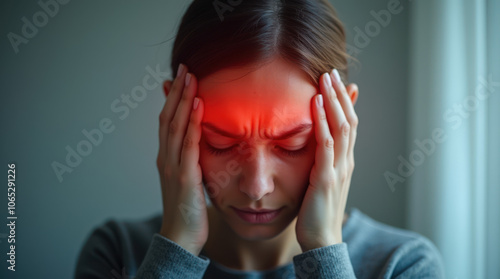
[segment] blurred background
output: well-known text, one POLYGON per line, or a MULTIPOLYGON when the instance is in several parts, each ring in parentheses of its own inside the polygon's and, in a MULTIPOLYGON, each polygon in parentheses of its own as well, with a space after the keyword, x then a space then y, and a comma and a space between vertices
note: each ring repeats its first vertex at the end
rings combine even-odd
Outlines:
MULTIPOLYGON (((16 272, 7 271, 8 226, 0 226, 0 278, 71 278, 81 246, 92 230, 109 219, 143 219, 161 212, 161 190, 155 162, 158 149, 158 115, 165 101, 158 72, 165 72, 171 78, 169 67, 171 49, 179 22, 190 1, 181 0, 109 1, 44 0, 38 1, 0 1, 0 23, 1 137, 1 162, 5 171, 3 182, 6 188, 8 164, 16 164, 16 272), (148 75, 158 82, 156 87, 128 106, 126 101, 148 75), (102 140, 88 144, 87 136, 97 129, 102 131, 102 140), (77 151, 84 156, 73 155, 77 151)), ((360 121, 355 151, 355 167, 347 207, 355 207, 375 219, 393 226, 414 230, 430 238, 442 252, 448 278, 500 278, 500 220, 498 216, 500 196, 500 148, 500 112, 500 39, 494 28, 500 26, 500 1, 486 0, 455 1, 331 0, 345 26, 349 52, 361 62, 352 66, 348 81, 358 83, 360 94, 355 108, 360 121)), ((7 190, 3 190, 0 206, 4 222, 9 223, 7 190)))

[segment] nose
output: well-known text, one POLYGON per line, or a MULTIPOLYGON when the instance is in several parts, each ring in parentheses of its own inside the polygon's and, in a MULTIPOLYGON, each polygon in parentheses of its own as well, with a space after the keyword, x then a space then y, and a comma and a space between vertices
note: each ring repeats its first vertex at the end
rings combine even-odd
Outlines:
POLYGON ((256 148, 252 148, 253 153, 249 160, 243 163, 242 176, 239 182, 239 190, 255 201, 262 199, 266 195, 272 193, 274 190, 274 185, 273 176, 275 169, 272 165, 272 161, 266 155, 264 150, 257 150, 256 148))

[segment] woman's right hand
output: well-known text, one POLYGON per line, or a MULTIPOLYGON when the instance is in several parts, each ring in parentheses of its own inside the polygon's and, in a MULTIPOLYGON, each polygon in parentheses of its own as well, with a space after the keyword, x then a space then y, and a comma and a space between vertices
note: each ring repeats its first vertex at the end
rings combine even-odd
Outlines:
POLYGON ((194 111, 193 107, 198 84, 196 79, 192 73, 187 74, 188 68, 182 64, 168 93, 168 97, 159 117, 159 151, 157 159, 157 165, 161 182, 163 206, 163 218, 160 234, 176 243, 197 256, 206 242, 208 235, 208 220, 202 180, 202 172, 199 163, 199 143, 201 136, 201 129, 200 125, 203 114, 203 102, 198 98, 198 106, 194 111), (185 85, 189 79, 190 75, 189 85, 185 85))

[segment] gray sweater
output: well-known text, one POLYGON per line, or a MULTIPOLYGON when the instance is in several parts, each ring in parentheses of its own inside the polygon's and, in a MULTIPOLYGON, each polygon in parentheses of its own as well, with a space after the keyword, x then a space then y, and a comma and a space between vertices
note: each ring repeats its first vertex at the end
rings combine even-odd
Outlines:
POLYGON ((102 225, 95 228, 87 239, 80 252, 75 271, 75 278, 80 279, 104 278, 108 279, 153 278, 264 278, 268 279, 275 278, 285 279, 290 278, 444 278, 444 268, 440 254, 432 242, 423 236, 413 232, 389 226, 374 220, 355 208, 348 210, 349 216, 342 229, 343 243, 314 249, 294 256, 293 262, 266 271, 242 271, 229 268, 209 259, 203 252, 196 256, 175 243, 159 234, 162 218, 161 214, 145 220, 131 221, 109 220, 102 225))

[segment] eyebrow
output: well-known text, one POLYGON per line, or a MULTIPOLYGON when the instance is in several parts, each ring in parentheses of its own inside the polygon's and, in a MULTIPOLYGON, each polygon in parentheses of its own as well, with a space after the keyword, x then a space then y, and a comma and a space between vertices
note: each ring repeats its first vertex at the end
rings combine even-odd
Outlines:
MULTIPOLYGON (((297 125, 291 129, 286 131, 281 132, 277 135, 273 136, 268 136, 269 139, 276 140, 282 140, 287 139, 293 136, 301 133, 312 128, 313 125, 309 123, 303 123, 298 125, 297 125)), ((220 128, 211 123, 205 122, 201 125, 212 131, 223 136, 236 139, 240 139, 244 137, 244 135, 240 135, 231 133, 220 128)))

